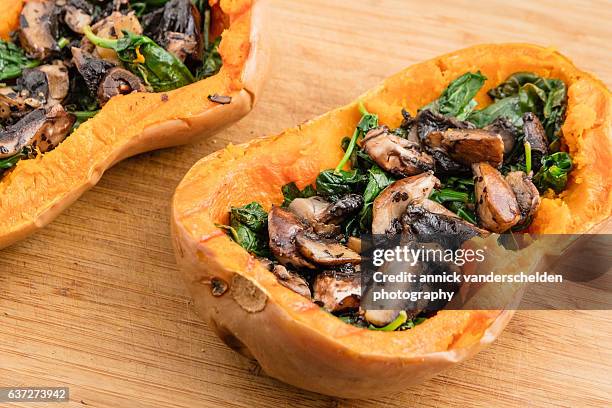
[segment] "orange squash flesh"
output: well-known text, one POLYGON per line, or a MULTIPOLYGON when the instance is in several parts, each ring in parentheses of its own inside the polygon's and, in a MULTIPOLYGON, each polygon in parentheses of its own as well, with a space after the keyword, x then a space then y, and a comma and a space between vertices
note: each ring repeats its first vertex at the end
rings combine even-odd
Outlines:
MULTIPOLYGON (((402 390, 473 354, 496 338, 512 316, 512 311, 444 311, 411 330, 402 332, 379 332, 350 326, 277 282, 275 276, 214 225, 227 224, 229 207, 258 201, 267 209, 282 202, 281 186, 293 180, 301 188, 313 182, 320 171, 335 167, 343 153, 340 148, 342 138, 352 133, 360 117, 356 101, 275 136, 259 139, 243 145, 230 146, 199 161, 187 174, 175 192, 172 214, 172 231, 177 261, 193 296, 196 309, 231 347, 257 359, 266 373, 275 378, 306 389, 341 397, 364 398, 402 390)), ((481 107, 489 103, 486 91, 516 71, 531 71, 542 76, 562 79, 569 86, 568 115, 562 132, 576 166, 571 175, 567 190, 557 198, 545 198, 531 229, 540 233, 582 233, 610 217, 612 206, 609 168, 612 114, 610 93, 601 82, 574 67, 570 61, 552 49, 524 44, 500 44, 475 46, 412 66, 394 75, 360 98, 368 110, 379 114, 380 122, 396 128, 401 122, 401 108, 407 108, 413 115, 419 107, 438 97, 451 80, 468 71, 480 70, 488 79, 477 99, 481 107)))
MULTIPOLYGON (((33 160, 23 160, 7 175, 0 180, 0 248, 5 247, 47 224, 85 191, 95 185, 105 170, 124 158, 147 151, 186 143, 212 134, 243 117, 251 110, 261 89, 269 53, 263 44, 262 22, 264 2, 248 0, 223 0, 214 5, 227 23, 219 48, 223 61, 223 66, 218 74, 206 79, 166 93, 140 93, 115 97, 105 105, 99 114, 82 125, 54 150, 33 160), (232 96, 231 104, 220 105, 208 100, 208 95, 215 94, 232 96)), ((0 9, 3 23, 0 34, 4 36, 17 27, 19 11, 24 3, 19 0, 3 0, 0 9)))

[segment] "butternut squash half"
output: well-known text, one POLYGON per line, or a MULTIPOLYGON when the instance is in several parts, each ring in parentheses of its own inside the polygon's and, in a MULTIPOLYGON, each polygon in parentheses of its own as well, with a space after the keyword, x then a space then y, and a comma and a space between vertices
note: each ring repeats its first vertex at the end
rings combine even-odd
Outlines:
MULTIPOLYGON (((167 93, 135 93, 113 97, 96 116, 83 124, 54 150, 31 160, 23 160, 0 180, 0 248, 8 246, 47 224, 97 182, 106 170, 123 159, 143 152, 187 143, 214 133, 245 116, 253 107, 261 89, 269 56, 263 29, 264 0, 222 0, 213 2, 212 30, 223 35, 219 49, 224 64, 218 74, 167 93), (218 104, 208 99, 213 94, 231 96, 230 104, 218 104)), ((21 0, 3 0, 0 5, 0 37, 5 39, 18 25, 19 13, 25 2, 21 0)))
MULTIPOLYGON (((512 311, 443 311, 408 331, 382 332, 354 327, 326 312, 309 300, 278 283, 274 275, 215 225, 228 223, 229 208, 256 201, 267 209, 282 202, 281 186, 293 180, 301 188, 313 182, 320 171, 335 167, 343 155, 340 145, 343 137, 351 134, 360 118, 358 103, 354 102, 277 135, 226 148, 199 161, 188 173, 178 187, 173 200, 172 231, 177 261, 195 301, 195 308, 230 347, 257 359, 266 373, 285 382, 313 391, 342 397, 363 398, 399 391, 471 356, 498 336, 511 318, 512 311)), ((612 208, 610 175, 612 110, 611 94, 604 85, 592 76, 579 70, 566 58, 554 50, 526 44, 496 44, 471 47, 412 66, 392 76, 360 98, 368 110, 379 115, 380 122, 396 128, 401 122, 401 109, 406 108, 413 114, 420 107, 437 98, 451 80, 466 72, 480 70, 488 79, 477 98, 481 107, 490 103, 486 91, 517 71, 530 71, 542 76, 562 79, 569 89, 567 118, 563 127, 564 139, 576 164, 566 190, 558 196, 544 199, 530 230, 541 233, 583 233, 609 218, 612 208)))

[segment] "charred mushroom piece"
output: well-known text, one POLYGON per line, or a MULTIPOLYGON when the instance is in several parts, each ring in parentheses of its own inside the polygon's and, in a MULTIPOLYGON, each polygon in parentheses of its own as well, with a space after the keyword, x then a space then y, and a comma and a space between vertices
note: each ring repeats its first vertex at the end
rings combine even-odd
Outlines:
POLYGON ((428 211, 435 214, 445 215, 451 217, 460 218, 458 215, 449 210, 443 205, 435 201, 429 199, 425 199, 422 204, 423 208, 428 211))
POLYGON ((490 124, 483 129, 485 130, 496 133, 500 135, 502 139, 504 147, 503 154, 505 159, 510 156, 514 149, 516 145, 518 137, 515 126, 506 118, 504 117, 499 117, 490 124))
POLYGON ((23 7, 20 17, 19 37, 21 46, 25 49, 29 57, 41 60, 46 59, 53 54, 60 51, 56 40, 58 31, 58 21, 55 0, 29 0, 23 7))
POLYGON ((520 219, 520 210, 515 196, 512 190, 504 178, 497 170, 487 163, 477 163, 472 166, 475 178, 475 190, 477 205, 477 211, 480 225, 490 231, 497 233, 502 233, 518 223, 520 219))
POLYGON ((499 134, 489 131, 481 129, 448 129, 442 132, 436 131, 430 132, 426 138, 427 145, 436 148, 441 148, 445 150, 451 159, 466 166, 469 166, 474 163, 486 162, 497 168, 503 163, 504 144, 502 138, 499 134))
POLYGON ((311 298, 311 292, 309 287, 305 279, 294 272, 289 271, 285 266, 281 265, 275 265, 272 270, 272 271, 276 276, 279 283, 284 286, 305 297, 309 299, 311 298))
POLYGON ((362 142, 362 146, 365 152, 383 169, 401 177, 406 177, 422 173, 426 171, 433 170, 434 164, 432 157, 426 153, 422 152, 418 143, 412 142, 395 135, 391 134, 386 126, 381 126, 368 132, 362 142))
POLYGON ((461 121, 454 118, 445 116, 441 114, 432 112, 431 110, 426 109, 418 113, 416 120, 416 128, 418 137, 421 142, 426 145, 427 137, 433 131, 441 132, 450 129, 473 129, 476 127, 469 122, 461 121))
POLYGON ((325 271, 317 276, 314 283, 314 291, 313 300, 321 305, 328 311, 332 313, 339 313, 357 309, 360 303, 361 289, 361 279, 359 274, 345 274, 333 271, 325 271))
POLYGON ((357 194, 346 194, 334 203, 332 203, 320 197, 316 196, 308 198, 300 198, 294 199, 288 207, 292 212, 311 223, 334 224, 339 224, 348 216, 360 210, 363 205, 363 197, 357 194))
POLYGON ((68 94, 70 86, 68 70, 62 62, 58 61, 56 63, 23 70, 22 76, 18 79, 16 88, 20 90, 20 94, 27 99, 24 101, 31 106, 36 107, 44 106, 51 107, 61 103, 65 99, 68 94))
POLYGON ((21 152, 23 148, 29 146, 43 153, 47 152, 51 150, 61 143, 69 133, 75 121, 75 117, 65 111, 61 105, 56 105, 49 109, 37 109, 24 116, 20 121, 0 132, 0 159, 9 157, 21 152))
POLYGON ((533 172, 537 172, 541 166, 541 158, 544 156, 549 154, 549 149, 546 134, 542 124, 536 115, 531 112, 528 112, 523 115, 524 131, 524 140, 530 144, 531 148, 533 172))
POLYGON ((137 76, 123 68, 115 67, 108 71, 100 83, 97 94, 100 105, 102 106, 114 96, 119 95, 125 95, 134 92, 147 92, 141 80, 137 76))
POLYGON ((85 0, 68 0, 64 8, 65 12, 64 21, 69 28, 74 32, 80 34, 84 34, 83 28, 91 24, 93 20, 92 14, 94 13, 93 5, 85 0))
POLYGON ((401 216, 405 211, 408 205, 416 203, 419 204, 429 197, 434 187, 440 184, 439 180, 433 175, 433 172, 429 172, 396 181, 386 188, 375 200, 373 204, 373 211, 372 234, 378 234, 397 233, 401 228, 399 220, 401 216))
POLYGON ((195 61, 202 61, 202 35, 200 30, 201 24, 201 15, 196 6, 189 0, 171 0, 166 3, 161 11, 152 13, 144 19, 146 32, 159 44, 183 62, 188 59, 195 61))
POLYGON ((82 76, 89 91, 92 96, 97 96, 99 87, 104 77, 109 70, 116 65, 103 59, 96 58, 79 48, 73 47, 71 50, 73 57, 73 61, 78 71, 82 76))
POLYGON ((279 262, 285 266, 292 265, 298 268, 304 268, 315 269, 316 266, 304 259, 298 251, 296 243, 296 236, 299 234, 309 230, 309 228, 298 216, 287 210, 277 206, 273 206, 268 215, 268 222, 269 244, 272 253, 279 262))
POLYGON ((335 266, 349 263, 354 264, 359 264, 361 260, 361 256, 347 247, 335 241, 322 239, 309 234, 302 233, 298 233, 296 237, 297 247, 301 255, 308 260, 319 265, 328 266, 335 266))
POLYGON ((407 236, 409 241, 422 242, 438 242, 446 248, 457 248, 465 241, 477 236, 485 236, 489 235, 488 231, 483 230, 453 214, 429 211, 422 206, 414 205, 409 205, 402 217, 402 221, 403 233, 407 236))
POLYGON ((515 195, 520 211, 521 216, 518 224, 522 225, 526 223, 535 215, 540 203, 540 196, 536 187, 525 173, 521 171, 515 171, 507 174, 505 178, 510 187, 515 195))

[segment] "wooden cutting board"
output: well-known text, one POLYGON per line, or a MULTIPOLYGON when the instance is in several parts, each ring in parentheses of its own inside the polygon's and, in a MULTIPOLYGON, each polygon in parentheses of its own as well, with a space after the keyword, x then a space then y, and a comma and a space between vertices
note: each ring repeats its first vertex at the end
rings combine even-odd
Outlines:
POLYGON ((469 45, 485 42, 531 42, 553 46, 572 58, 579 67, 595 73, 610 87, 612 80, 612 4, 608 1, 374 1, 285 0, 272 3, 271 24, 278 45, 266 92, 255 110, 244 120, 211 139, 188 146, 148 153, 125 161, 107 172, 100 183, 43 231, 0 253, 0 386, 70 386, 71 407, 115 407, 294 406, 331 407, 388 405, 397 407, 532 406, 611 406, 612 314, 608 311, 519 312, 499 340, 474 358, 407 392, 369 401, 340 400, 295 389, 264 376, 257 364, 230 351, 194 313, 175 266, 169 235, 169 204, 173 191, 187 170, 200 158, 226 145, 277 132, 348 102, 389 75, 408 65, 469 45))

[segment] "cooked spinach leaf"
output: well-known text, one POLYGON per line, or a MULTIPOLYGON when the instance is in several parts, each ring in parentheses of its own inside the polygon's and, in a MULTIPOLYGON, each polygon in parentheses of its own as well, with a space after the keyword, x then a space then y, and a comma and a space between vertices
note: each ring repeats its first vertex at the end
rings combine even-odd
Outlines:
POLYGON ((360 101, 358 106, 362 116, 345 150, 345 153, 343 157, 336 167, 334 172, 339 172, 351 158, 353 156, 355 149, 358 149, 357 144, 359 137, 363 137, 368 131, 378 126, 378 115, 368 112, 363 103, 360 101))
POLYGON ((345 171, 341 170, 337 171, 329 169, 322 172, 317 176, 316 183, 316 191, 318 195, 325 197, 332 201, 336 201, 342 196, 349 193, 360 193, 362 190, 367 180, 367 176, 361 174, 356 170, 345 171))
POLYGON ((257 202, 253 202, 241 207, 232 207, 230 211, 230 226, 219 226, 222 228, 229 230, 231 237, 240 245, 248 251, 258 256, 269 256, 267 224, 267 214, 261 205, 257 202))
POLYGON ((515 126, 520 128, 523 124, 522 116, 524 112, 522 110, 520 105, 518 96, 511 96, 497 101, 483 109, 474 111, 468 116, 467 120, 480 128, 486 126, 494 121, 499 117, 503 117, 507 119, 515 126))
POLYGON ((541 192, 545 192, 549 187, 557 193, 559 193, 564 190, 568 180, 568 175, 572 168, 572 160, 569 154, 564 152, 558 152, 553 154, 543 157, 541 161, 542 165, 540 169, 533 179, 534 183, 541 192))
POLYGON ((384 189, 396 180, 384 171, 378 165, 373 165, 368 171, 368 182, 363 194, 364 204, 359 214, 359 226, 362 231, 368 231, 371 229, 372 219, 372 210, 373 202, 384 189))
POLYGON ((92 43, 98 46, 115 50, 119 58, 130 71, 140 76, 146 84, 151 86, 155 92, 172 90, 189 84, 195 81, 194 77, 186 66, 172 54, 168 52, 147 36, 135 34, 124 30, 124 37, 117 39, 108 39, 97 36, 92 32, 90 27, 85 27, 85 34, 92 43))
POLYGON ((317 195, 316 191, 312 185, 308 185, 301 191, 294 182, 289 182, 291 183, 286 184, 281 188, 284 198, 283 207, 289 206, 294 199, 299 198, 307 198, 317 195))
POLYGON ((466 221, 476 224, 476 217, 473 211, 475 201, 474 184, 474 180, 471 178, 450 177, 442 182, 442 188, 433 191, 429 198, 443 205, 451 211, 455 213, 466 221))
POLYGON ((492 89, 487 93, 495 100, 495 104, 508 98, 518 97, 521 112, 533 112, 538 116, 544 127, 550 144, 560 137, 560 131, 565 115, 567 107, 567 89, 565 83, 558 79, 547 79, 530 72, 518 72, 507 78, 503 83, 492 89))
POLYGON ((465 120, 474 109, 477 103, 473 98, 483 86, 486 79, 479 71, 475 73, 468 72, 452 81, 439 98, 424 106, 421 110, 429 109, 437 113, 443 114, 447 116, 455 117, 460 120, 465 120))
POLYGON ((23 50, 13 43, 0 40, 0 81, 10 79, 14 79, 20 77, 22 74, 23 69, 36 67, 36 66, 40 65, 40 61, 28 59, 23 50))

